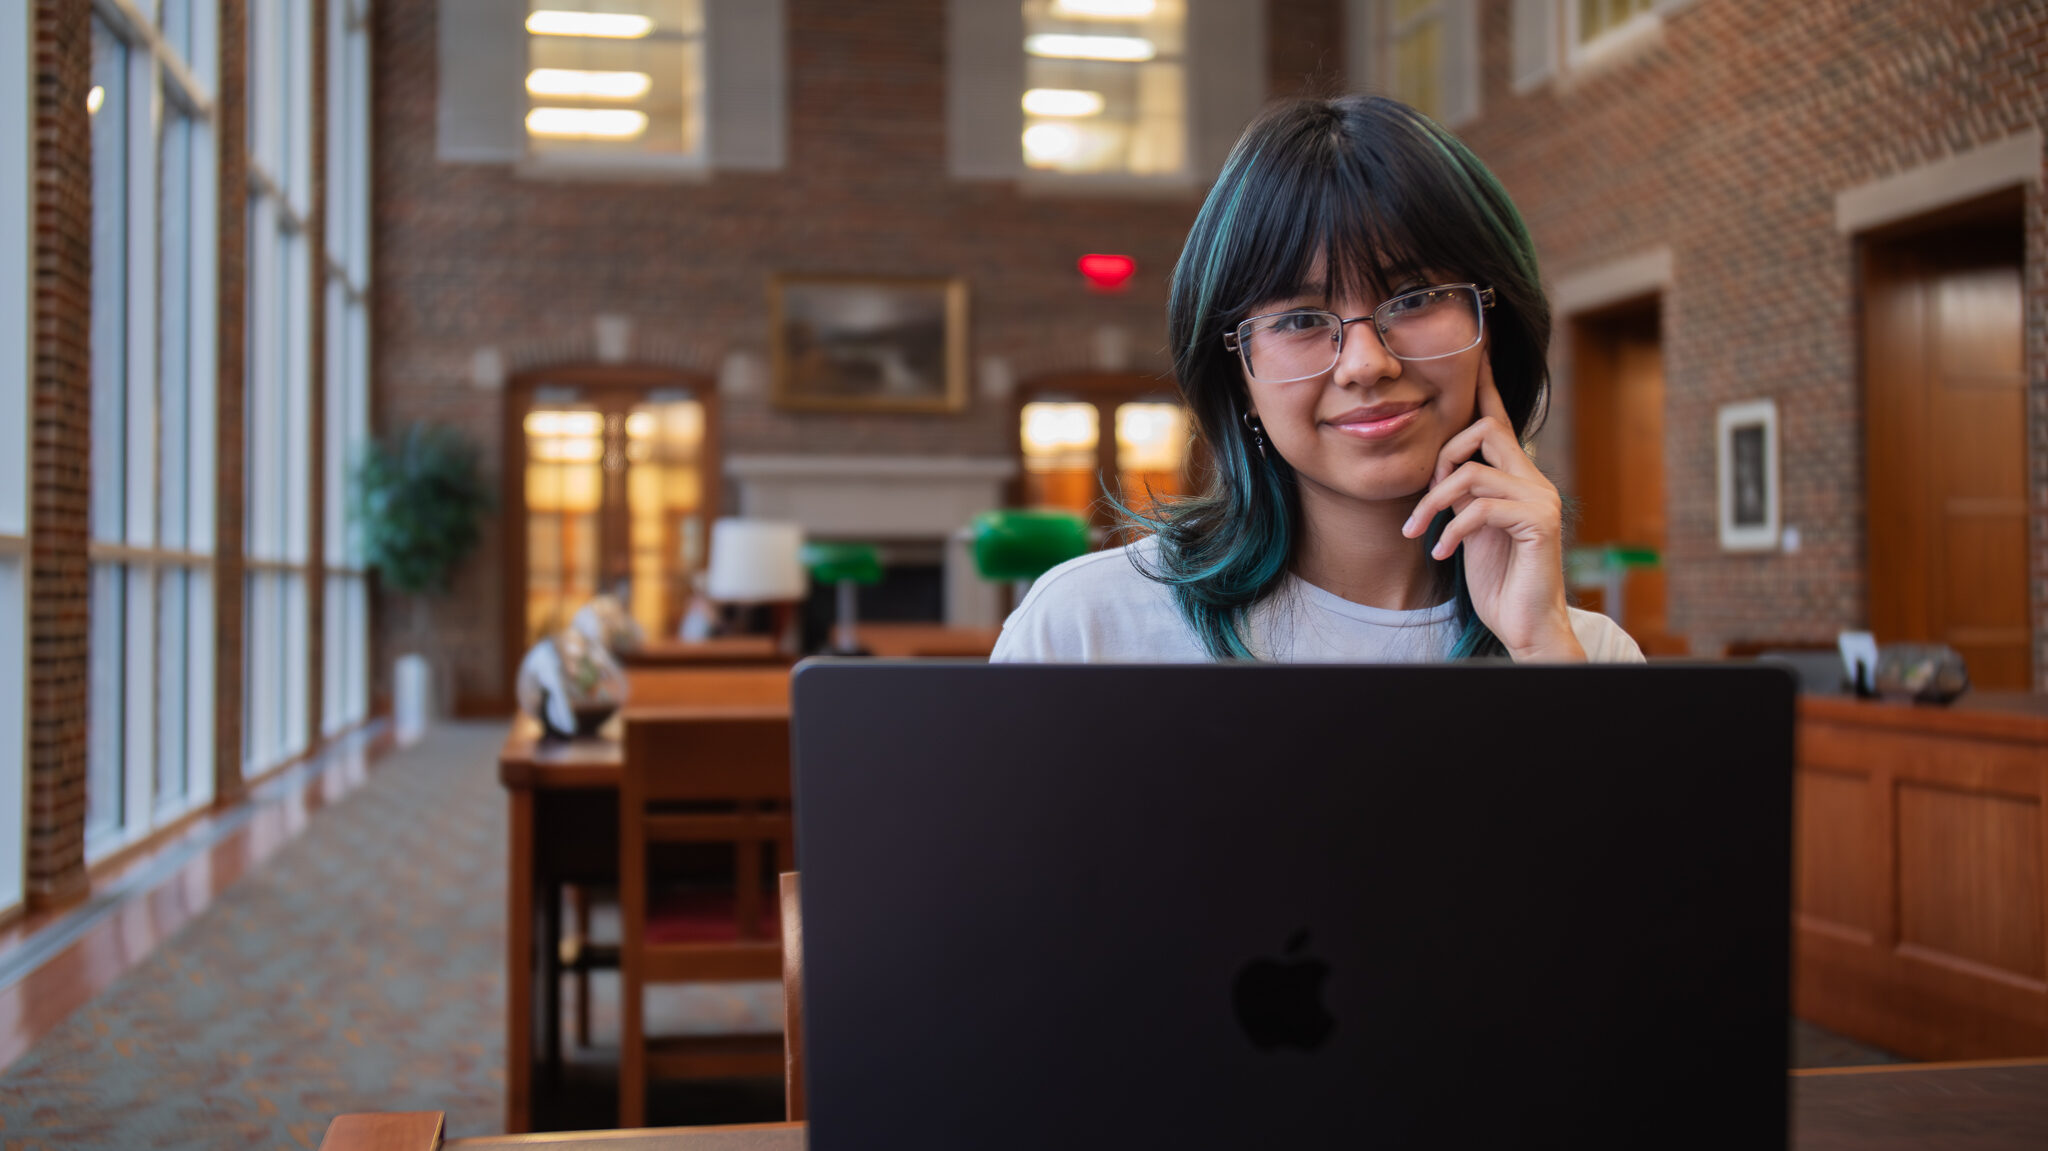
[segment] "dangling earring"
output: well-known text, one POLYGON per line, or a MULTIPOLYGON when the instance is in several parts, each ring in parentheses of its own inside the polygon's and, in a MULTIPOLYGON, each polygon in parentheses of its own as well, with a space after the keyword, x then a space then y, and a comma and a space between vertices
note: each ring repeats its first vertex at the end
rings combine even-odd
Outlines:
POLYGON ((1262 424, 1254 414, 1247 410, 1242 414, 1242 420, 1253 439, 1254 444, 1262 460, 1268 459, 1265 439, 1262 424))

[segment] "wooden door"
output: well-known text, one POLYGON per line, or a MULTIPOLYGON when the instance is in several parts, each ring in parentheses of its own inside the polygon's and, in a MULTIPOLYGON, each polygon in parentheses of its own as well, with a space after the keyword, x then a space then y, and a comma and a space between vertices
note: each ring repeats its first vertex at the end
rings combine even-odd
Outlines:
MULTIPOLYGON (((1653 298, 1574 320, 1572 330, 1576 495, 1579 501, 1576 540, 1580 546, 1614 545, 1653 549, 1662 557, 1666 548, 1666 503, 1664 455, 1664 383, 1658 302, 1653 298)), ((1665 566, 1631 569, 1623 585, 1625 616, 1620 622, 1647 652, 1684 652, 1685 645, 1669 634, 1665 566)), ((1610 605, 1597 603, 1598 593, 1580 593, 1589 605, 1606 611, 1610 605)))
POLYGON ((1153 377, 1132 373, 1077 373, 1031 381, 1020 390, 1018 451, 1021 472, 1016 501, 1020 506, 1062 508, 1077 513, 1099 528, 1111 529, 1120 523, 1103 498, 1106 489, 1135 511, 1188 491, 1200 462, 1193 454, 1192 425, 1176 393, 1153 377))
POLYGON ((1864 331, 1871 628, 1879 641, 1946 642, 1964 656, 1977 687, 2025 689, 2033 684, 2029 606, 2021 231, 2016 218, 1956 226, 1866 245, 1864 331))
POLYGON ((575 611, 598 592, 622 592, 626 608, 649 635, 673 635, 689 602, 692 575, 703 567, 711 519, 719 509, 715 393, 710 381, 625 366, 545 369, 514 380, 507 411, 505 507, 508 686, 523 653, 541 637, 567 624, 575 611))

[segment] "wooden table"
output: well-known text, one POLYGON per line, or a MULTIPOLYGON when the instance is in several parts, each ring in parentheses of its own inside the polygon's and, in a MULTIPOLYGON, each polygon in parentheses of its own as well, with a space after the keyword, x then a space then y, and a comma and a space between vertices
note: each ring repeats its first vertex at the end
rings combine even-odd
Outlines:
POLYGON ((773 637, 764 635, 742 635, 691 641, 672 639, 649 639, 636 649, 622 654, 621 661, 629 668, 658 668, 787 664, 794 661, 779 649, 773 637))
POLYGON ((535 977, 553 969, 552 956, 559 940, 560 891, 563 884, 608 885, 616 883, 618 871, 618 792, 623 753, 616 737, 618 723, 636 713, 789 716, 790 704, 789 668, 641 668, 629 671, 629 707, 599 738, 549 742, 531 717, 515 716, 500 756, 500 780, 510 804, 507 944, 506 1130, 521 1133, 532 1128, 536 1052, 553 1051, 560 1014, 552 981, 535 977))
MULTIPOLYGON (((1795 1072, 1792 1076, 1792 1130, 1789 1145, 1797 1151, 1903 1151, 1937 1147, 1949 1151, 2035 1151, 2048 1146, 2048 1059, 1970 1064, 1918 1065, 1795 1072)), ((802 1151, 806 1128, 800 1123, 591 1132, 572 1135, 483 1137, 443 1141, 441 1112, 342 1115, 330 1126, 321 1151, 510 1151, 544 1145, 551 1151, 802 1151)), ((1674 1130, 1681 1129, 1685 1116, 1672 1116, 1674 1130)))

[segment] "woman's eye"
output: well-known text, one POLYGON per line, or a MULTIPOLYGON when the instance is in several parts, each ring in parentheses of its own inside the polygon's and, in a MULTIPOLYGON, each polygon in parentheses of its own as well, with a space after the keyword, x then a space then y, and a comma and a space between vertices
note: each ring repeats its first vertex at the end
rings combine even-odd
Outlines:
POLYGON ((1318 313, 1305 312, 1285 314, 1274 319, 1272 326, 1274 331, 1293 333, 1307 331, 1323 326, 1323 319, 1318 313))

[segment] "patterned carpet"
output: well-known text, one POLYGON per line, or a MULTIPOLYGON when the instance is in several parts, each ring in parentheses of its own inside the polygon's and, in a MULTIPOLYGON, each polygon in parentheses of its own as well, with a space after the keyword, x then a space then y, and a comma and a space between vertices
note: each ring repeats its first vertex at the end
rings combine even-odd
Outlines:
MULTIPOLYGON (((188 928, 45 1038, 0 1077, 0 1146, 10 1151, 134 1149, 316 1148, 330 1118, 348 1110, 446 1110, 450 1136, 485 1135, 502 1130, 505 805, 494 778, 502 723, 443 725, 419 745, 380 762, 365 787, 320 815, 264 867, 226 892, 188 928)), ((650 1026, 658 1030, 773 1029, 779 1025, 779 985, 650 998, 650 1026)), ((617 1027, 610 979, 603 979, 594 1013, 594 1050, 573 1055, 565 1077, 574 1126, 607 1126, 616 1077, 606 1052, 617 1027)), ((732 1122, 781 1117, 778 1082, 715 1091, 670 1089, 650 1099, 655 1123, 732 1122)), ((1800 1024, 1793 1030, 1798 1063, 1813 1065, 1887 1060, 1887 1055, 1800 1024)))
MULTIPOLYGON (((0 1076, 0 1145, 11 1151, 119 1149, 315 1148, 334 1114, 362 1110, 445 1109, 451 1137, 503 1130, 503 983, 506 817, 494 767, 503 723, 442 725, 422 743, 379 762, 366 786, 325 812, 262 868, 227 891, 189 927, 50 1034, 0 1076)), ((698 1027, 780 1019, 779 985, 718 996, 650 1003, 651 1020, 698 1027)), ((607 1059, 585 1055, 572 1069, 605 1103, 613 1096, 607 1059)), ((779 1093, 755 1091, 757 1118, 781 1118, 779 1093)), ((609 1041, 616 1007, 600 1000, 594 1042, 609 1041)))

